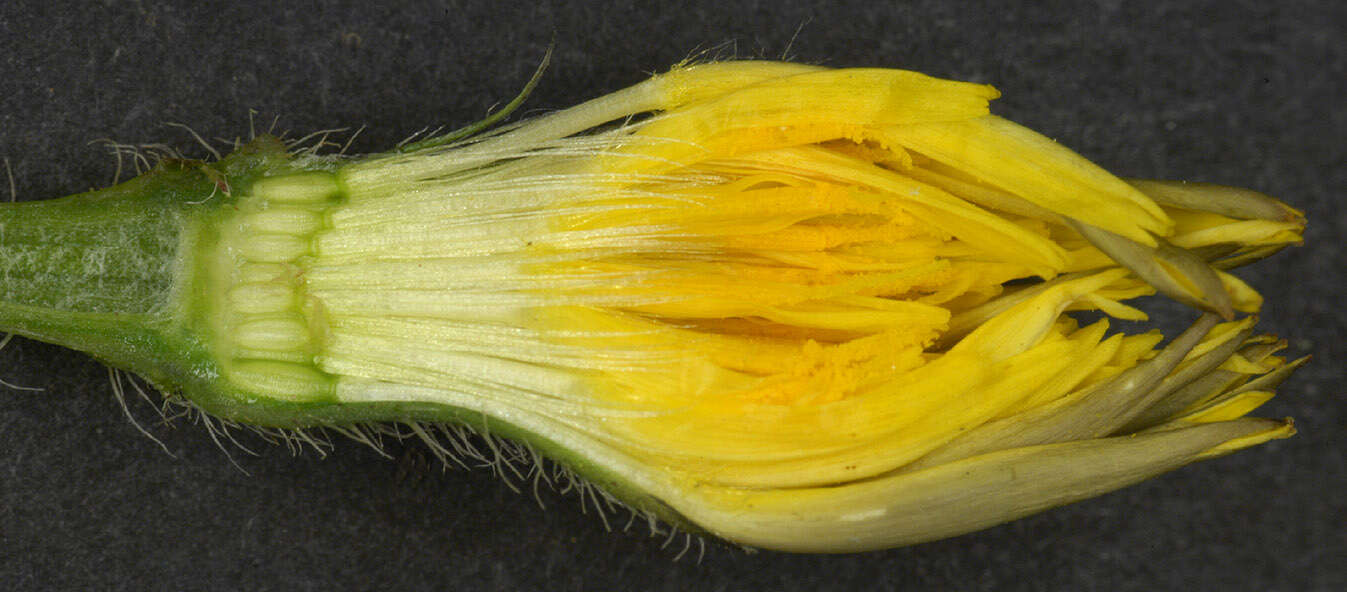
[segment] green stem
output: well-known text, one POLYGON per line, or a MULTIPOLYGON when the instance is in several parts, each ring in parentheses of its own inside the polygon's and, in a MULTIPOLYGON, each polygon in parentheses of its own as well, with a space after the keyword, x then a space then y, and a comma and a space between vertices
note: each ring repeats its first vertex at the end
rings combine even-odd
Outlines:
POLYGON ((44 201, 0 204, 0 330, 83 351, 106 363, 140 373, 169 387, 183 383, 164 374, 164 359, 201 359, 200 350, 193 342, 189 289, 193 274, 187 269, 195 237, 216 212, 231 205, 230 186, 244 186, 288 161, 282 146, 272 139, 257 140, 223 161, 207 164, 195 161, 171 160, 161 163, 154 171, 110 188, 44 201))
POLYGON ((189 235, 192 218, 188 209, 164 207, 174 195, 196 194, 202 189, 191 171, 164 169, 109 189, 47 201, 0 205, 0 329, 85 351, 110 362, 124 362, 131 351, 142 347, 147 327, 162 327, 171 318, 175 277, 184 240, 189 235))

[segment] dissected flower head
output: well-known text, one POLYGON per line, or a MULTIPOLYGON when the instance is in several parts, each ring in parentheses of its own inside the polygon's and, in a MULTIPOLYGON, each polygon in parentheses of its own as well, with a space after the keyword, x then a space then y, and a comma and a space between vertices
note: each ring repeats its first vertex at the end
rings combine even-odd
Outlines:
POLYGON ((297 161, 234 187, 229 208, 211 216, 211 232, 193 234, 188 326, 201 334, 227 394, 196 397, 206 409, 248 421, 292 426, 364 421, 452 420, 480 424, 526 441, 643 509, 739 543, 796 551, 853 551, 912 543, 966 532, 1118 488, 1164 471, 1294 433, 1290 422, 1245 418, 1295 366, 1275 354, 1284 344, 1252 331, 1261 296, 1226 270, 1299 242, 1304 221, 1297 211, 1255 192, 1209 185, 1120 179, 1037 133, 988 113, 995 89, 896 70, 823 68, 770 61, 687 65, 582 105, 454 143, 430 142, 406 151, 345 162, 297 161), (1144 320, 1126 301, 1158 291, 1209 312, 1162 348, 1162 335, 1110 333, 1109 319, 1144 320), (1100 311, 1084 325, 1070 311, 1100 311))

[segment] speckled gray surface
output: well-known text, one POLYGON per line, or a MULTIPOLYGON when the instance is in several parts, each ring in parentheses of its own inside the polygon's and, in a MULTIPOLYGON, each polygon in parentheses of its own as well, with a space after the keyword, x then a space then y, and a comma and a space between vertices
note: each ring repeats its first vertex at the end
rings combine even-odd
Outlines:
MULTIPOLYGON (((1174 473, 1123 491, 975 534, 915 547, 848 556, 753 555, 712 543, 702 559, 682 557, 642 531, 609 532, 572 497, 544 493, 545 510, 483 471, 441 471, 386 460, 354 443, 340 442, 326 458, 253 443, 260 456, 237 455, 238 471, 198 425, 158 426, 147 404, 132 409, 177 458, 168 456, 127 422, 109 392, 107 370, 79 354, 17 338, 0 355, 0 379, 45 389, 40 394, 0 389, 0 588, 8 590, 326 590, 421 589, 888 590, 1347 590, 1347 463, 1345 457, 1343 289, 1347 115, 1347 14, 1335 3, 1202 2, 1126 3, 838 3, 826 10, 792 2, 715 2, 674 9, 556 3, 500 8, 489 2, 177 2, 65 2, 10 0, 0 5, 0 153, 13 169, 20 200, 56 197, 108 183, 115 165, 91 140, 162 141, 190 150, 190 137, 162 122, 181 122, 214 137, 246 134, 250 117, 294 131, 366 125, 353 148, 376 151, 423 127, 467 123, 523 84, 550 41, 557 55, 529 107, 557 108, 621 87, 703 48, 722 56, 781 56, 831 65, 890 66, 994 84, 1004 92, 994 111, 1029 125, 1126 176, 1181 178, 1254 187, 1281 197, 1309 214, 1308 244, 1243 272, 1269 298, 1261 326, 1315 357, 1262 413, 1297 417, 1299 436, 1174 473)), ((1160 305, 1157 318, 1171 329, 1188 313, 1160 305)))

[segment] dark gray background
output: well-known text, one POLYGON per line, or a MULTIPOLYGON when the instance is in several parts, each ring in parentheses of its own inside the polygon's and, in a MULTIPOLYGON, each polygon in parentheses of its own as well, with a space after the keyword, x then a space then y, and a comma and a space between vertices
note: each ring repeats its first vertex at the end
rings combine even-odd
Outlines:
MULTIPOLYGON (((108 183, 115 164, 92 140, 164 141, 191 152, 191 138, 163 122, 181 122, 212 137, 247 134, 250 109, 299 133, 332 126, 368 127, 353 143, 356 151, 379 151, 424 126, 464 125, 518 90, 552 41, 556 57, 528 107, 553 110, 632 83, 701 49, 717 56, 782 56, 827 65, 900 67, 994 84, 1005 93, 993 110, 1048 134, 1122 175, 1208 181, 1259 188, 1309 212, 1308 245, 1242 272, 1269 299, 1261 327, 1289 338, 1293 352, 1316 356, 1261 413, 1298 419, 1299 436, 1183 470, 1126 490, 979 533, 905 549, 836 557, 749 553, 712 543, 699 563, 646 537, 643 529, 610 533, 572 497, 544 493, 545 511, 485 471, 427 469, 415 449, 399 465, 347 441, 325 458, 260 444, 257 458, 234 453, 247 475, 232 466, 199 425, 161 426, 147 404, 132 409, 177 457, 169 457, 125 420, 110 393, 106 369, 79 354, 18 338, 0 354, 0 379, 46 389, 39 393, 0 390, 0 590, 656 589, 1347 590, 1347 465, 1344 461, 1342 255, 1347 73, 1347 18, 1338 2, 839 3, 825 9, 795 2, 712 2, 684 8, 540 3, 504 8, 488 2, 98 2, 5 1, 0 8, 0 156, 8 158, 22 200, 52 198, 108 183)), ((1158 319, 1171 328, 1190 314, 1161 304, 1158 319)))

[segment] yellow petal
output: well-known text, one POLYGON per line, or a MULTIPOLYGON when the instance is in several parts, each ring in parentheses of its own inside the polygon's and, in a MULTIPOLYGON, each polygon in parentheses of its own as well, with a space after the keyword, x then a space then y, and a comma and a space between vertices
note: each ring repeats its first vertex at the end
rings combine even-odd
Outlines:
POLYGON ((1077 154, 1028 129, 996 116, 987 116, 971 119, 895 126, 885 131, 899 144, 1053 212, 1068 216, 1126 237, 1141 244, 1155 245, 1152 235, 1169 235, 1172 222, 1150 198, 1077 154))
POLYGON ((1038 446, 996 452, 926 469, 833 487, 765 491, 695 486, 673 504, 682 514, 718 536, 746 544, 797 552, 848 552, 919 543, 980 529, 1124 487, 1189 463, 1294 433, 1290 424, 1260 418, 1206 424, 1139 435, 1038 446))
POLYGON ((929 121, 951 121, 986 115, 988 101, 998 94, 988 86, 942 80, 909 71, 873 69, 819 70, 769 79, 671 111, 640 127, 637 136, 648 140, 628 147, 623 155, 601 161, 600 168, 611 171, 646 172, 676 168, 711 158, 723 158, 760 150, 862 136, 866 128, 929 121))

